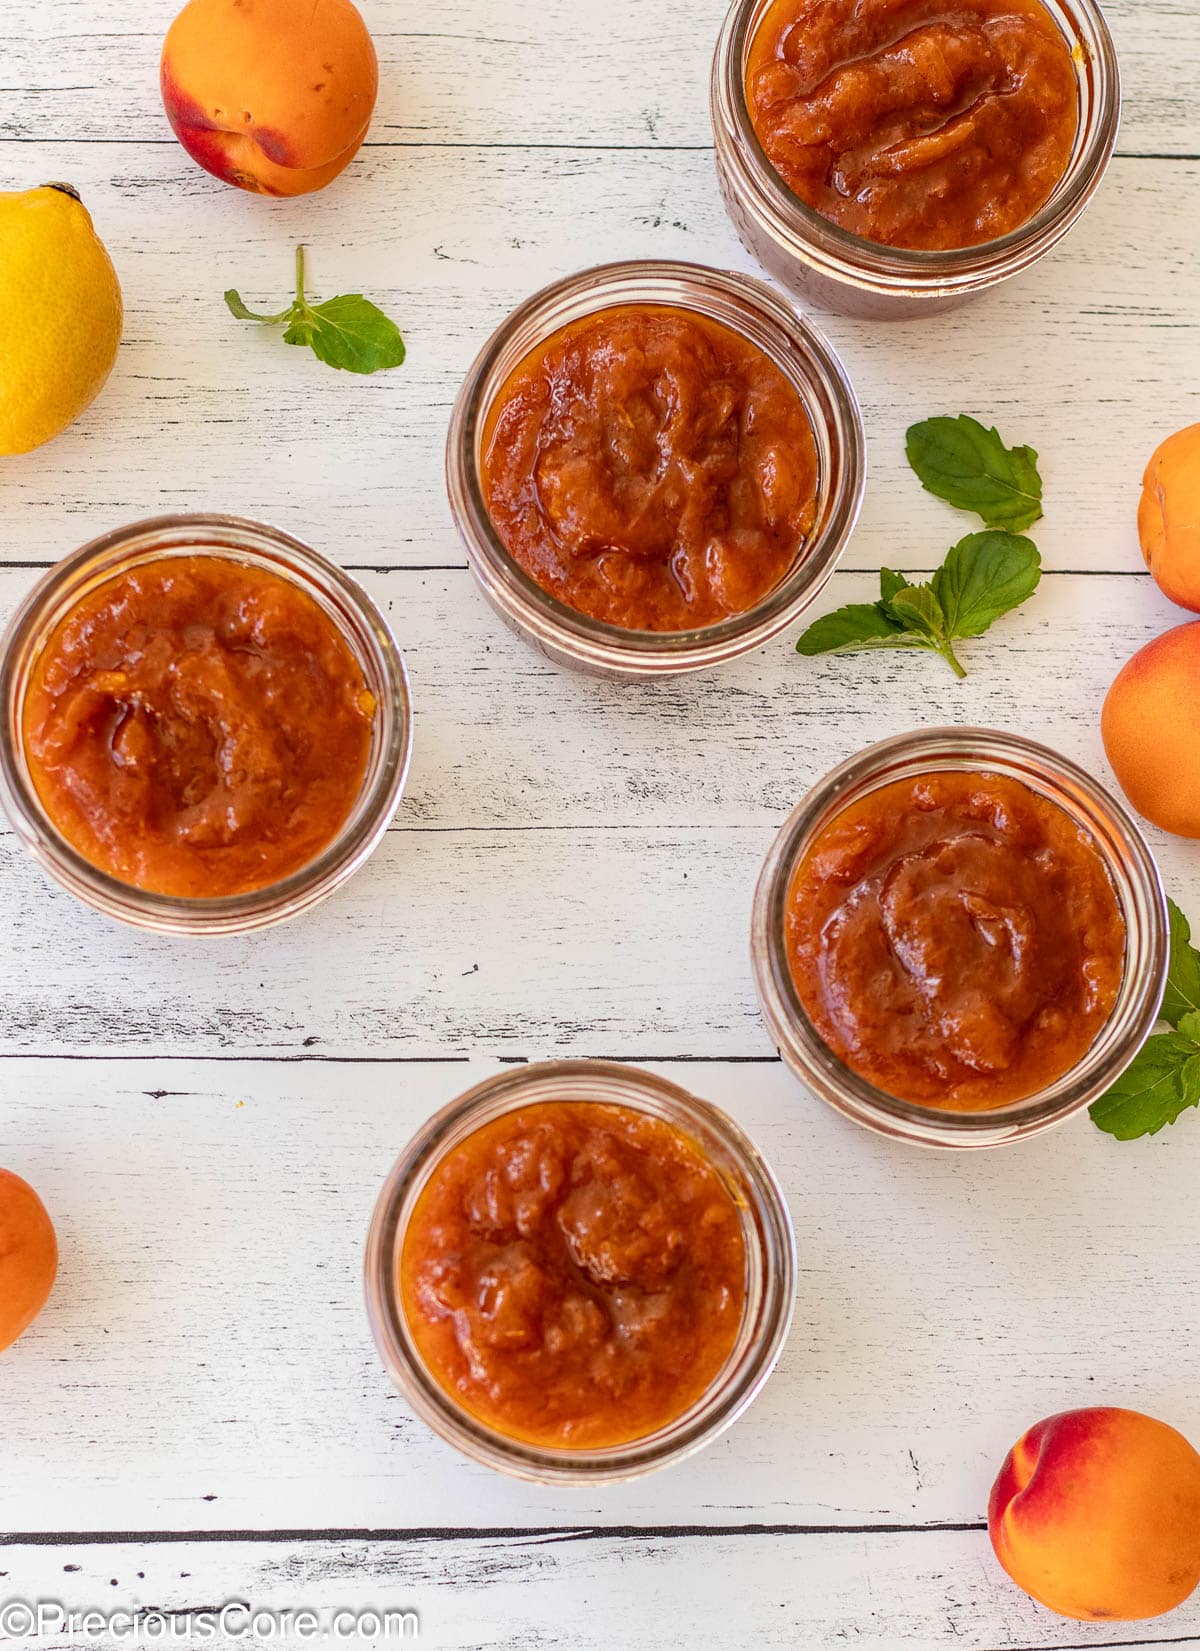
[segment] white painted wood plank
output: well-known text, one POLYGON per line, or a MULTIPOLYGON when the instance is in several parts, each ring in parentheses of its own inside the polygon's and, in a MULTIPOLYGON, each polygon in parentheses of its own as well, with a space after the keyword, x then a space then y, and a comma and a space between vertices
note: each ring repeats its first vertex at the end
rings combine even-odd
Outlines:
MULTIPOLYGON (((1083 762, 1110 782, 1099 733, 1099 705, 1119 665, 1143 643, 1188 617, 1162 597, 1149 577, 1050 575, 1025 607, 961 650, 969 673, 962 683, 934 657, 865 653, 808 660, 795 655, 791 634, 718 671, 652 684, 613 684, 554 667, 502 625, 466 571, 400 571, 359 575, 391 622, 409 668, 417 725, 413 766, 395 828, 452 830, 753 828, 771 832, 822 773, 873 740, 920 725, 961 723, 1023 730, 1083 762)), ((872 600, 879 586, 865 575, 838 574, 811 612, 813 617, 844 602, 872 600)), ((0 569, 0 626, 38 575, 29 570, 0 569)))
MULTIPOLYGON (((1058 1620, 1017 1593, 998 1570, 982 1532, 937 1532, 877 1535, 610 1536, 581 1532, 562 1536, 285 1544, 271 1543, 0 1547, 0 1597, 54 1600, 66 1611, 159 1611, 179 1614, 175 1641, 147 1625, 141 1635, 53 1636, 36 1643, 51 1648, 86 1645, 92 1651, 181 1642, 200 1614, 235 1600, 262 1611, 313 1610, 327 1629, 342 1612, 417 1613, 420 1645, 443 1651, 688 1651, 711 1645, 758 1651, 827 1651, 847 1643, 868 1651, 1041 1651, 1195 1645, 1200 1638, 1200 1611, 1193 1605, 1155 1623, 1086 1625, 1058 1620)), ((236 1643, 297 1647, 336 1642, 270 1632, 236 1643)), ((396 1625, 380 1645, 412 1644, 396 1625)))
POLYGON ((0 1050, 294 1051, 305 1046, 336 1053, 429 1057, 489 1046, 523 1055, 531 1050, 718 1054, 770 1052, 755 1009, 746 950, 752 883, 771 836, 764 830, 583 830, 577 831, 393 832, 340 899, 284 930, 211 946, 147 937, 118 928, 43 887, 40 875, 5 839, 0 902, 9 945, 22 964, 0 983, 0 1050))
MULTIPOLYGON (((224 508, 278 522, 350 565, 462 565, 463 557, 444 496, 443 449, 451 402, 476 351, 512 306, 553 277, 617 256, 670 256, 753 270, 722 210, 708 154, 374 150, 338 189, 299 203, 269 203, 214 185, 172 149, 83 144, 5 147, 14 187, 65 175, 83 191, 124 279, 129 321, 117 369, 103 397, 76 427, 36 454, 0 461, 0 559, 53 561, 100 530, 161 510, 224 508), (233 284, 252 302, 284 302, 297 238, 311 241, 313 291, 366 290, 403 324, 411 351, 405 368, 367 380, 336 374, 266 330, 232 321, 220 293, 233 284)), ((863 519, 845 564, 932 567, 972 521, 924 494, 904 461, 903 430, 931 412, 971 411, 1041 451, 1049 508, 1037 536, 1049 567, 1117 570, 1140 566, 1134 519, 1142 466, 1162 435, 1195 418, 1200 353, 1200 163, 1121 161, 1076 231, 1039 271, 962 311, 917 324, 866 324, 822 316, 856 384, 866 417, 870 479, 863 519)))
MULTIPOLYGON (((582 8, 572 0, 552 0, 531 10, 526 0, 460 0, 451 13, 427 0, 363 0, 361 8, 374 35, 380 58, 381 88, 371 143, 708 145, 707 87, 711 57, 727 0, 615 0, 601 8, 582 8)), ((168 20, 177 6, 152 0, 54 0, 54 4, 14 8, 6 32, 0 135, 41 142, 78 138, 139 141, 169 140, 158 92, 158 59, 168 20)), ((1112 0, 1107 9, 1123 68, 1127 107, 1120 146, 1128 153, 1197 153, 1192 71, 1198 54, 1196 13, 1189 0, 1112 0)))
MULTIPOLYGON (((412 665, 418 730, 411 793, 374 860, 329 903, 290 926, 250 937, 192 944, 128 931, 87 911, 44 879, 10 833, 0 836, 0 918, 14 962, 0 973, 0 1051, 320 1052, 418 1057, 501 1049, 513 1054, 760 1055, 770 1052, 753 993, 746 943, 753 884, 775 828, 812 783, 838 761, 890 731, 954 721, 1024 729, 1107 776, 1098 733, 1098 705, 1120 661, 1177 617, 1146 578, 1049 578, 1033 603, 967 652, 972 674, 960 685, 937 660, 883 655, 803 662, 784 640, 717 675, 638 689, 555 672, 494 620, 464 574, 392 573, 367 580, 389 608, 412 665)), ((1170 888, 1200 918, 1195 848, 1152 832, 1170 888)), ((869 597, 866 579, 839 575, 829 602, 869 597)), ((0 584, 10 599, 31 575, 10 570, 0 584)))
POLYGON ((490 1064, 2 1060, 3 1161, 38 1185, 60 1229, 62 1277, 45 1315, 4 1359, 4 1473, 0 1478, 0 1530, 14 1532, 673 1524, 919 1525, 980 1522, 993 1477, 1013 1439, 1043 1414, 1102 1401, 1145 1408, 1200 1438, 1200 1399, 1180 1331, 1198 1317, 1200 1117, 1188 1117, 1165 1139, 1121 1146, 1082 1120, 1012 1151, 967 1156, 923 1154, 865 1134, 813 1100, 779 1064, 665 1064, 658 1069, 728 1109, 762 1146, 789 1194, 801 1258, 796 1324, 778 1370, 759 1402, 732 1432, 695 1460, 631 1486, 577 1491, 522 1486, 469 1464, 429 1434, 390 1386, 368 1336, 358 1277, 369 1214, 389 1165, 423 1118, 490 1070, 490 1064))

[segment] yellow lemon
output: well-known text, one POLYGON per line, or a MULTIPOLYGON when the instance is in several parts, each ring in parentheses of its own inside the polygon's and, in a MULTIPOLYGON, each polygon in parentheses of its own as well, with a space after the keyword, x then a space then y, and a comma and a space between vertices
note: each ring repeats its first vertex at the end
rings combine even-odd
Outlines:
POLYGON ((0 354, 0 456, 28 452, 58 435, 90 405, 102 388, 114 364, 122 330, 123 306, 117 275, 87 211, 73 190, 61 184, 0 194, 0 304, 4 336, 0 354))

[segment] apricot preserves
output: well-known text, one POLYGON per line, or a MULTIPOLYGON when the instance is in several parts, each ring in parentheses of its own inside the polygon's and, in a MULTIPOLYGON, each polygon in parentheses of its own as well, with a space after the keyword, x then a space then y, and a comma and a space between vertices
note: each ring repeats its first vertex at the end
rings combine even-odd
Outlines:
POLYGON ((746 1302, 746 1252, 739 1211, 724 1181, 694 1143, 673 1125, 633 1108, 589 1102, 549 1102, 510 1112, 477 1130, 443 1156, 420 1195, 404 1236, 399 1267, 403 1311, 422 1360, 447 1393, 480 1421, 509 1438, 553 1449, 606 1448, 643 1438, 677 1419, 705 1394, 720 1373, 737 1341, 746 1302))
POLYGON ((156 559, 118 574, 87 593, 59 623, 36 658, 22 712, 24 748, 33 785, 52 823, 86 860, 112 876, 149 892, 188 898, 236 895, 276 883, 314 860, 336 837, 359 796, 370 751, 376 706, 357 659, 335 622, 306 591, 279 575, 220 556, 196 554, 156 559))
POLYGON ((747 57, 746 92, 750 119, 763 150, 786 185, 806 204, 846 231, 881 245, 927 251, 968 248, 1000 237, 1028 222, 1049 199, 1070 162, 1079 122, 1077 76, 1069 44, 1039 0, 773 0, 754 37, 747 57))
POLYGON ((488 513, 508 552, 530 577, 561 602, 597 620, 634 631, 680 631, 706 627, 753 608, 786 576, 802 555, 816 515, 817 459, 813 430, 796 385, 761 349, 731 329, 682 307, 633 304, 597 312, 553 334, 520 362, 494 400, 483 431, 481 480, 488 513))
POLYGON ((820 831, 795 870, 787 899, 786 936, 790 972, 801 1001, 820 1038, 852 1071, 895 1098, 933 1108, 980 1112, 1027 1098, 1058 1080, 1086 1054, 1113 1009, 1123 979, 1126 929, 1116 891, 1094 839, 1058 806, 1015 779, 992 774, 944 770, 886 784, 851 804, 820 831))

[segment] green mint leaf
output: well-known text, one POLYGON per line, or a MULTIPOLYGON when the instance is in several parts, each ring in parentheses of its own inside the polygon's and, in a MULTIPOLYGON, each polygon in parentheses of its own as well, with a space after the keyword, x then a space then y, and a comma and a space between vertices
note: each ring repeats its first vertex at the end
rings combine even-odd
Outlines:
POLYGON ((927 645, 943 657, 958 678, 963 679, 966 673, 953 650, 953 633, 948 625, 946 613, 933 584, 907 585, 893 597, 887 605, 887 611, 915 632, 927 638, 927 645))
POLYGON ((807 657, 852 649, 917 648, 940 653, 960 677, 966 674, 955 658, 944 627, 944 619, 936 597, 929 586, 896 585, 897 575, 883 587, 896 591, 891 602, 848 605, 815 621, 796 642, 797 651, 807 657))
POLYGON ((368 374, 402 365, 406 352, 403 339, 395 323, 374 304, 359 294, 348 294, 311 306, 304 320, 308 333, 306 341, 320 360, 335 368, 359 374, 368 374))
POLYGON ((1153 1135, 1177 1120, 1186 1109, 1200 1105, 1200 1047, 1190 1038, 1174 1031, 1152 1036, 1120 1079, 1089 1110, 1096 1127, 1122 1141, 1153 1135))
POLYGON ((1190 1011, 1180 1019, 1177 1029, 1179 1034, 1196 1044, 1198 1052, 1200 1052, 1200 1011, 1190 1011))
POLYGON ((289 323, 283 335, 284 342, 290 345, 306 347, 311 343, 313 329, 311 321, 311 312, 306 305, 296 307, 290 316, 289 323))
POLYGON ((797 651, 807 657, 847 649, 911 645, 916 639, 907 634, 901 624, 890 617, 881 604, 851 604, 819 618, 805 631, 796 644, 797 651))
POLYGON ((944 610, 948 635, 965 639, 983 634, 997 618, 1025 601, 1036 589, 1041 577, 1040 556, 1032 540, 1003 531, 984 531, 969 535, 951 549, 942 567, 933 575, 932 586, 944 610))
POLYGON ((970 417, 930 419, 911 427, 906 438, 909 461, 927 489, 963 508, 976 510, 989 526, 987 531, 970 534, 953 547, 928 584, 915 584, 887 566, 880 570, 880 602, 848 606, 812 624, 796 645, 804 656, 853 648, 915 646, 939 653, 961 679, 966 674, 954 651, 955 640, 982 635, 996 619, 1029 598, 1041 579, 1041 562, 1035 545, 1016 530, 1039 518, 1042 486, 1033 450, 1026 448, 1006 449, 995 429, 989 430, 970 417))
POLYGON ((931 585, 906 585, 887 602, 887 612, 909 630, 916 630, 939 642, 946 637, 946 617, 941 604, 931 585))
POLYGON ((1191 931, 1189 921, 1174 901, 1168 900, 1170 951, 1167 984, 1160 1017, 1171 1024, 1182 1027, 1183 1018, 1193 1011, 1200 1010, 1200 954, 1191 944, 1191 931))
POLYGON ((305 262, 303 245, 296 248, 296 297, 288 309, 275 315, 263 315, 250 311, 234 288, 225 293, 225 302, 236 319, 285 326, 284 341, 291 345, 311 348, 320 360, 338 369, 365 375, 403 364, 406 351, 399 329, 378 307, 359 294, 343 295, 318 304, 310 304, 305 295, 305 262))
POLYGON ((1022 532, 1042 516, 1042 482, 1037 466, 1037 453, 1026 445, 1007 449, 995 428, 989 429, 970 416, 936 417, 914 424, 906 434, 907 459, 926 490, 959 508, 977 513, 987 526, 1022 532))

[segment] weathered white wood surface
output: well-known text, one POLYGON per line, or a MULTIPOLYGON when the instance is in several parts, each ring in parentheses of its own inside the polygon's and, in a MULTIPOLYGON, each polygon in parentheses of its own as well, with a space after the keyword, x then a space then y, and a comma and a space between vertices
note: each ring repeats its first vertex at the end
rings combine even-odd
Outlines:
MULTIPOLYGON (((380 97, 370 145, 708 146, 707 90, 712 50, 728 0, 613 0, 531 5, 529 0, 465 0, 453 8, 433 8, 406 0, 362 0, 380 57, 380 97)), ((170 142, 156 93, 162 37, 178 0, 59 0, 19 7, 10 2, 5 31, 0 135, 40 143, 73 139, 170 142)), ((1192 77, 1195 49, 1193 0, 1112 0, 1106 8, 1121 57, 1127 107, 1120 148, 1127 153, 1198 154, 1192 77)))
MULTIPOLYGON (((1143 460, 1161 433, 1200 415, 1200 139, 1194 113, 1200 31, 1194 0, 1123 0, 1109 8, 1126 72, 1127 113, 1111 178, 1075 233, 1037 273, 955 316, 891 329, 819 316, 853 373, 867 420, 872 485, 847 569, 929 568, 967 523, 921 493, 902 461, 903 428, 928 412, 971 410, 1041 449, 1049 512, 1036 533, 1051 575, 1029 608, 971 647, 964 685, 931 659, 797 660, 788 638, 709 678, 633 690, 554 673, 498 624, 473 588, 443 500, 440 453, 449 405, 471 356, 514 301, 553 276, 611 256, 668 255, 751 269, 721 212, 708 151, 706 71, 723 0, 462 0, 451 12, 419 0, 365 3, 380 48, 383 92, 370 146, 334 190, 299 203, 267 203, 226 190, 194 169, 167 134, 156 95, 156 57, 170 10, 142 0, 0 1, 0 174, 9 188, 65 176, 80 186, 122 273, 129 323, 115 378, 89 418, 50 448, 0 467, 0 607, 6 614, 43 566, 99 530, 161 509, 226 508, 275 519, 355 567, 392 614, 413 675, 418 738, 410 791, 378 856, 339 897, 289 930, 210 946, 158 941, 106 925, 51 888, 0 832, 0 1160, 40 1185, 63 1236, 63 1279, 44 1318, 3 1360, 0 1409, 0 1598, 56 1598, 71 1606, 416 1608, 426 1645, 535 1651, 698 1646, 998 1651, 1200 1642, 1200 1604, 1157 1623, 1105 1628, 1056 1622, 998 1576, 981 1525, 990 1478, 1015 1434, 1049 1410, 1104 1400, 1140 1405, 1200 1436, 1195 1356, 1200 1118, 1151 1144, 1118 1147, 1082 1122, 1020 1150, 960 1162, 905 1152, 853 1130, 811 1101, 774 1059, 754 1006, 745 939, 753 880, 774 828, 814 777, 867 741, 904 726, 962 720, 1028 730, 1104 773, 1097 708, 1118 663, 1180 617, 1141 575, 1131 510, 1143 460), (800 1312, 777 1377, 738 1429, 694 1463, 636 1486, 582 1495, 522 1488, 473 1469, 427 1435, 386 1383, 365 1329, 357 1275, 368 1213, 387 1166, 421 1118, 499 1061, 565 1053, 647 1060, 730 1109, 757 1136, 787 1185, 801 1242, 800 1312), (365 382, 340 377, 225 315, 221 290, 283 299, 295 240, 311 242, 317 291, 365 289, 403 322, 412 352, 405 370, 365 382)), ((1169 884, 1200 919, 1199 851, 1153 834, 1169 884)), ((862 599, 870 581, 846 571, 826 601, 862 599)), ((41 1644, 108 1644, 76 1633, 41 1644)))
MULTIPOLYGON (((310 1541, 287 1550, 272 1542, 122 1544, 0 1547, 9 1595, 55 1602, 66 1612, 137 1610, 149 1617, 177 1613, 176 1639, 146 1637, 143 1643, 176 1643, 231 1602, 235 1627, 253 1613, 312 1610, 326 1627, 349 1613, 416 1615, 404 1638, 400 1621, 374 1644, 434 1647, 436 1651, 612 1651, 616 1647, 652 1645, 658 1651, 690 1651, 709 1646, 739 1651, 833 1651, 848 1644, 862 1651, 927 1651, 941 1644, 968 1651, 1089 1651, 1091 1647, 1195 1647, 1197 1620, 1117 1625, 1070 1624, 1023 1600, 1003 1617, 994 1610, 995 1584, 985 1536, 967 1531, 737 1534, 635 1532, 618 1536, 594 1527, 544 1533, 431 1533, 412 1539, 310 1541)), ((49 1635, 38 1647, 119 1651, 131 1642, 121 1626, 115 1634, 49 1635)), ((264 1622, 261 1634, 231 1643, 265 1646, 286 1643, 264 1622)))
MULTIPOLYGON (((557 673, 492 618, 466 572, 367 574, 366 582, 389 610, 411 666, 418 723, 411 789, 377 856, 337 898, 293 925, 214 946, 124 931, 80 907, 0 837, 0 894, 15 965, 0 973, 0 1051, 294 1052, 422 1058, 487 1050, 517 1055, 728 1056, 769 1054, 751 983, 747 940, 753 884, 775 828, 820 774, 873 739, 917 725, 957 722, 1021 728, 1105 773, 1096 711, 1118 662, 1179 617, 1146 577, 1048 577, 1034 602, 963 653, 973 669, 962 684, 936 658, 800 660, 785 639, 721 673, 639 690, 557 673)), ((1196 849, 1154 833, 1166 876, 1182 894, 1194 878, 1196 849)), ((837 575, 832 599, 863 600, 872 593, 864 575, 837 575)), ((0 578, 0 599, 34 576, 11 569, 0 578)))
MULTIPOLYGON (((6 145, 12 182, 27 187, 54 175, 71 179, 87 200, 122 275, 130 318, 117 371, 92 413, 56 443, 0 471, 0 559, 53 561, 102 528, 167 509, 226 508, 278 522, 352 565, 456 566, 465 560, 444 501, 443 451, 450 406, 467 367, 492 330, 527 293, 575 269, 617 257, 664 256, 753 270, 722 210, 708 152, 372 149, 326 193, 297 202, 266 202, 220 186, 192 166, 178 145, 6 145), (232 320, 220 296, 228 286, 273 309, 287 300, 295 240, 310 242, 313 292, 365 290, 402 322, 411 353, 404 369, 369 380, 338 376, 270 331, 232 320)), ((1082 222, 1038 272, 954 314, 915 324, 865 324, 827 315, 817 318, 841 352, 864 405, 871 487, 846 566, 933 567, 969 522, 922 492, 904 461, 903 430, 934 411, 973 411, 1042 453, 1048 513, 1037 534, 1049 567, 1140 569, 1132 516, 1144 461, 1163 434, 1196 416, 1195 376, 1185 366, 1200 354, 1200 162, 1120 160, 1082 222)))
MULTIPOLYGON (((606 1491, 522 1487, 464 1463, 416 1422, 383 1376, 367 1331, 358 1287, 364 1236, 375 1196, 395 1156, 428 1112, 495 1068, 486 1063, 13 1059, 2 1064, 21 1129, 4 1156, 42 1189, 63 1237, 62 1282, 46 1314, 5 1360, 0 1530, 86 1531, 686 1524, 904 1525, 977 1524, 1002 1456, 1030 1420, 1076 1403, 1122 1399, 1196 1430, 1195 1367, 1187 1329, 1200 1319, 1194 1202, 1200 1131, 1129 1150, 1079 1121, 1020 1150, 960 1157, 906 1152, 859 1131, 807 1096, 778 1061, 656 1064, 656 1068, 729 1109, 767 1152, 790 1196, 801 1260, 796 1323, 776 1376, 755 1408, 715 1447, 672 1472, 606 1491), (48 1433, 73 1454, 70 1488, 46 1471, 48 1433)), ((1200 1601, 1186 1621, 1200 1632, 1200 1601)))

